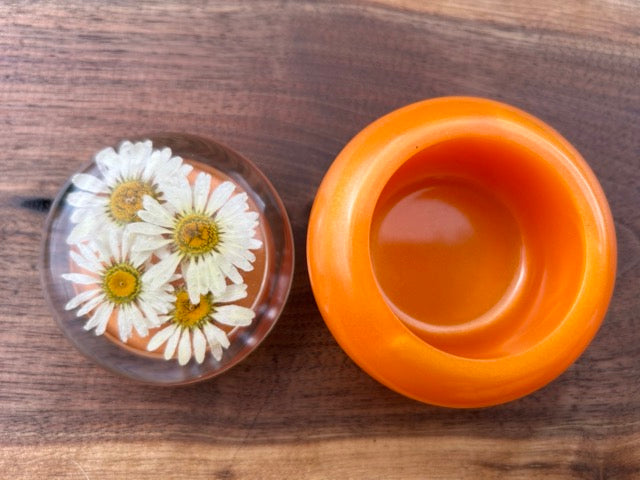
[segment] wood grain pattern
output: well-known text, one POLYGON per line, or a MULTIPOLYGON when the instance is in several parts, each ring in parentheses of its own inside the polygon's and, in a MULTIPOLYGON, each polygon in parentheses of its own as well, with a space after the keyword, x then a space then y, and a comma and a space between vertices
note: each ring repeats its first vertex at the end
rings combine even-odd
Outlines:
POLYGON ((423 2, 415 0, 343 1, 110 2, 69 0, 54 2, 3 2, 0 7, 0 286, 2 301, 0 337, 0 478, 272 479, 293 478, 478 479, 640 479, 640 59, 640 4, 632 1, 473 1, 423 2), (360 371, 336 345, 317 312, 306 274, 304 251, 307 216, 319 181, 341 147, 366 124, 392 109, 423 98, 452 94, 487 96, 520 106, 555 126, 582 152, 602 182, 616 219, 620 262, 614 299, 600 333, 579 361, 551 385, 521 400, 496 408, 460 411, 424 406, 391 392, 360 371), (297 250, 296 277, 289 303, 274 332, 248 360, 216 380, 185 388, 163 389, 137 385, 104 372, 73 350, 57 329, 42 298, 37 267, 42 222, 51 199, 63 181, 98 149, 128 135, 168 130, 195 133, 218 139, 257 162, 282 195, 293 222, 297 250))

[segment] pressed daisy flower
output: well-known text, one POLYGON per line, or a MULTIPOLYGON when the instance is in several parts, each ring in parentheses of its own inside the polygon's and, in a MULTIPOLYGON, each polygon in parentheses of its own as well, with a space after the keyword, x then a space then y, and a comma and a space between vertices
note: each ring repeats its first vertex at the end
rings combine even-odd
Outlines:
POLYGON ((166 275, 159 271, 156 264, 147 269, 143 262, 131 260, 127 238, 118 232, 112 231, 106 242, 92 242, 93 249, 84 243, 76 245, 77 250, 71 250, 70 255, 74 263, 83 270, 79 272, 63 274, 63 278, 86 288, 69 301, 65 306, 66 311, 80 307, 76 313, 78 317, 91 313, 84 327, 86 331, 95 328, 95 335, 103 335, 113 312, 117 315, 118 334, 122 341, 126 342, 130 336, 133 328, 143 337, 148 334, 148 329, 159 326, 162 322, 159 316, 168 312, 176 296, 172 295, 173 288, 169 282, 176 278, 171 275, 166 275))
POLYGON ((262 247, 262 242, 254 238, 259 216, 257 212, 248 211, 247 193, 232 195, 235 187, 231 182, 224 182, 211 192, 211 176, 201 171, 192 187, 186 178, 181 178, 164 189, 165 204, 161 204, 151 196, 145 196, 142 203, 144 208, 137 213, 143 222, 129 224, 128 230, 136 235, 133 251, 144 256, 168 246, 172 252, 158 263, 159 268, 174 273, 179 265, 186 284, 186 289, 191 303, 197 304, 201 296, 210 293, 217 296, 224 291, 227 277, 236 285, 244 282, 238 270, 251 271, 256 257, 250 250, 262 247))
POLYGON ((71 221, 76 224, 67 239, 67 243, 74 244, 106 234, 109 230, 122 230, 128 223, 140 221, 137 213, 142 207, 142 197, 147 195, 155 199, 162 198, 162 192, 158 185, 171 184, 176 178, 185 177, 193 167, 183 163, 180 157, 172 156, 171 149, 153 150, 151 141, 132 143, 128 141, 122 143, 117 152, 112 148, 103 149, 95 157, 95 162, 103 178, 84 173, 75 174, 70 181, 81 191, 71 192, 66 201, 75 208, 71 216, 71 221))
POLYGON ((172 311, 168 315, 161 317, 169 322, 168 326, 160 330, 152 337, 147 346, 148 351, 154 351, 166 343, 164 350, 164 357, 167 361, 173 357, 177 348, 178 354, 178 361, 180 365, 186 365, 193 356, 198 363, 203 363, 208 344, 215 359, 219 361, 222 357, 223 349, 227 349, 230 343, 224 330, 214 325, 214 321, 229 326, 249 326, 255 316, 254 310, 236 305, 221 305, 239 300, 247 296, 245 284, 238 285, 233 284, 227 286, 220 295, 215 296, 210 293, 200 296, 198 304, 194 304, 190 301, 188 293, 184 290, 178 290, 172 311))

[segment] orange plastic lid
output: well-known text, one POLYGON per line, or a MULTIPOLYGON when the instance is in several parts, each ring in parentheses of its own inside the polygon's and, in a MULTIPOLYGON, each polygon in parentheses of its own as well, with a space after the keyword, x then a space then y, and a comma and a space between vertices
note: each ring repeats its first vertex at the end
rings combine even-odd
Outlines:
POLYGON ((311 213, 307 243, 308 268, 314 294, 325 322, 346 353, 371 376, 400 393, 426 403, 454 407, 474 407, 498 404, 526 395, 556 378, 580 355, 594 336, 606 312, 614 285, 616 258, 615 234, 611 213, 599 183, 581 156, 562 136, 541 121, 513 107, 486 99, 446 96, 409 105, 379 119, 359 133, 338 156, 322 182, 311 213))

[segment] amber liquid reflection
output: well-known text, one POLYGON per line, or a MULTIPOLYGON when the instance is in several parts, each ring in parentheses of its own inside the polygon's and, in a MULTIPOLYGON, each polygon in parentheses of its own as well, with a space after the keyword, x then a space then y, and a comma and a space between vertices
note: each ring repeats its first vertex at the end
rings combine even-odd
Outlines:
POLYGON ((518 226, 510 212, 497 200, 472 188, 454 183, 425 184, 410 185, 385 204, 372 229, 372 253, 378 281, 390 302, 402 312, 419 327, 425 322, 434 325, 455 325, 477 318, 497 304, 507 291, 517 273, 520 262, 521 242, 518 226))
POLYGON ((557 326, 556 319, 570 311, 584 266, 584 240, 579 215, 565 182, 549 164, 525 148, 496 137, 469 136, 446 141, 423 150, 407 161, 388 181, 380 196, 373 216, 370 237, 371 260, 378 285, 390 308, 411 330, 432 345, 453 354, 475 358, 494 358, 523 351, 536 344, 557 326))

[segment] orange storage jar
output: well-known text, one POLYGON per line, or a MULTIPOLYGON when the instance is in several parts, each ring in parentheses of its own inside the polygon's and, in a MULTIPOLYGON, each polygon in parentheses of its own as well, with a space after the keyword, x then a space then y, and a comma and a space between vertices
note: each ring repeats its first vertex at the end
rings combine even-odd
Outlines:
POLYGON ((583 351, 594 336, 606 312, 614 285, 616 258, 615 232, 610 211, 599 183, 581 156, 561 135, 541 121, 511 106, 480 98, 446 97, 412 104, 380 118, 357 135, 338 156, 321 183, 311 214, 307 243, 308 268, 313 291, 324 320, 339 344, 356 363, 380 382, 402 394, 427 403, 452 407, 478 407, 508 402, 540 388, 561 374, 583 351))

